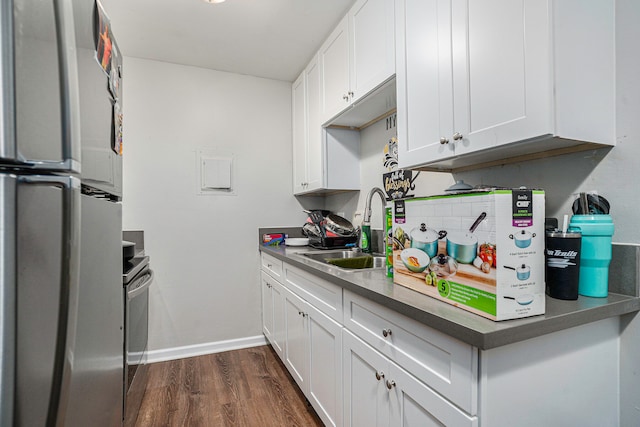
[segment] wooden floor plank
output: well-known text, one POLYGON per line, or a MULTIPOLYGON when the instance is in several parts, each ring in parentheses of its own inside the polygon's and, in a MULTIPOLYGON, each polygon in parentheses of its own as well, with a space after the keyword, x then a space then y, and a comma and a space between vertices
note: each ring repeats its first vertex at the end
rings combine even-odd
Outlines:
POLYGON ((136 423, 136 427, 288 427, 319 427, 323 425, 270 345, 257 347, 165 362, 150 364, 148 383, 136 423))

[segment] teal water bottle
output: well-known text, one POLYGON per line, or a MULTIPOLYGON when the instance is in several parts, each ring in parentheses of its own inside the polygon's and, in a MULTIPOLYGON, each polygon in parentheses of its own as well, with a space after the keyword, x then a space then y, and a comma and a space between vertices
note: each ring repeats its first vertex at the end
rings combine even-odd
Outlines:
POLYGON ((582 235, 580 262, 580 272, 578 294, 590 297, 608 297, 608 285, 609 267, 612 251, 612 236, 614 232, 614 225, 611 215, 597 214, 595 215, 573 215, 570 222, 569 227, 580 231, 582 235))

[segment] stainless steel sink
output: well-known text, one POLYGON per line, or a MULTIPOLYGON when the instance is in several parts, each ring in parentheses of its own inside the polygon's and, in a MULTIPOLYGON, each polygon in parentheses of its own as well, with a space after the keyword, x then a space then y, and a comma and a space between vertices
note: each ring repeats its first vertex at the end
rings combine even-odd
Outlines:
POLYGON ((381 254, 369 254, 373 257, 373 267, 357 268, 350 268, 334 265, 328 262, 328 260, 335 259, 345 259, 365 256, 370 255, 365 253, 349 250, 333 250, 329 251, 309 252, 300 254, 311 260, 324 264, 328 264, 346 271, 357 271, 384 268, 386 265, 385 256, 381 254))

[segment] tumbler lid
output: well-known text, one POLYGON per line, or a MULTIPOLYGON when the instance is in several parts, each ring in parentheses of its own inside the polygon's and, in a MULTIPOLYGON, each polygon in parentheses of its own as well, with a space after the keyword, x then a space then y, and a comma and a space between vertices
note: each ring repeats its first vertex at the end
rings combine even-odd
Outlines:
POLYGON ((569 228, 566 232, 561 232, 563 231, 559 229, 549 230, 546 231, 546 236, 548 237, 559 238, 580 238, 582 237, 582 233, 578 230, 573 229, 569 228))

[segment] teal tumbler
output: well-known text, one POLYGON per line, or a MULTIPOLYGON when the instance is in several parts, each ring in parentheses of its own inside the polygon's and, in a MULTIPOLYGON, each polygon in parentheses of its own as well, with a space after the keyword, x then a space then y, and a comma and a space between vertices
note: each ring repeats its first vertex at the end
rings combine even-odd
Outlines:
POLYGON ((569 227, 580 231, 582 235, 579 284, 578 291, 580 295, 591 297, 608 297, 608 274, 612 251, 612 236, 614 232, 614 224, 610 215, 602 214, 595 215, 573 215, 570 222, 569 227))

